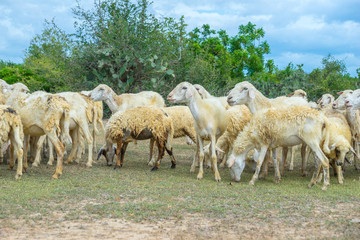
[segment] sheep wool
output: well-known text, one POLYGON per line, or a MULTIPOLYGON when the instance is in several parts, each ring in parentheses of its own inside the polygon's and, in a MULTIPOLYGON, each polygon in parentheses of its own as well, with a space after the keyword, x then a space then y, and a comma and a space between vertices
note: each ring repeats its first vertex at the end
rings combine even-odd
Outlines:
POLYGON ((20 138, 22 139, 24 138, 23 129, 20 116, 18 115, 16 111, 8 106, 4 105, 0 105, 0 143, 3 143, 9 140, 9 134, 12 128, 19 128, 20 138))
MULTIPOLYGON (((253 116, 249 123, 244 129, 244 130, 239 136, 236 140, 234 144, 234 153, 237 155, 244 151, 244 150, 248 144, 257 143, 259 138, 266 144, 276 143, 278 136, 282 136, 282 134, 286 128, 290 129, 296 126, 303 126, 307 120, 312 119, 317 119, 322 121, 323 125, 320 130, 314 128, 314 134, 318 134, 321 135, 323 129, 326 125, 326 119, 322 113, 314 109, 308 107, 300 106, 292 106, 288 108, 280 110, 279 109, 271 108, 265 111, 261 111, 253 116), (253 131, 256 130, 256 133, 253 131)), ((301 135, 301 132, 298 133, 301 135)))
POLYGON ((105 136, 106 140, 113 143, 120 139, 124 140, 129 136, 125 136, 125 132, 130 132, 135 138, 140 135, 143 130, 149 130, 152 134, 154 139, 163 147, 167 140, 167 138, 169 131, 172 137, 174 131, 173 124, 171 119, 166 112, 159 108, 153 107, 139 107, 137 108, 130 109, 123 112, 118 112, 112 115, 106 125, 105 130, 106 131, 105 136))
POLYGON ((193 142, 196 142, 196 133, 194 125, 194 119, 190 111, 189 107, 185 106, 174 106, 170 107, 164 108, 164 110, 171 118, 173 123, 174 129, 174 138, 176 138, 186 136, 190 137, 193 142))

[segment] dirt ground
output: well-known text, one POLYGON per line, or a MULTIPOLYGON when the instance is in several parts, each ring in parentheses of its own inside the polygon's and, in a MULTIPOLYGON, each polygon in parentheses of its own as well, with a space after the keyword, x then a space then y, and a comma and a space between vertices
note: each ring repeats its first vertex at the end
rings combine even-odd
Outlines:
MULTIPOLYGON (((49 221, 41 220, 0 220, 0 239, 100 239, 210 239, 356 239, 360 234, 360 219, 356 218, 359 213, 352 214, 350 212, 348 218, 349 222, 331 229, 325 227, 325 222, 318 222, 318 218, 310 219, 303 222, 296 220, 292 223, 286 222, 276 218, 275 214, 268 213, 268 216, 273 216, 266 219, 243 219, 239 216, 232 216, 221 219, 211 219, 198 215, 188 215, 180 219, 168 219, 155 222, 144 222, 138 223, 120 219, 109 218, 94 220, 78 220, 68 221, 61 218, 53 219, 49 221), (347 234, 346 226, 351 227, 351 233, 347 234), (355 224, 358 232, 354 233, 354 226, 351 224, 355 224)), ((338 213, 335 209, 333 216, 336 217, 338 213)), ((315 209, 315 215, 318 210, 315 209)))

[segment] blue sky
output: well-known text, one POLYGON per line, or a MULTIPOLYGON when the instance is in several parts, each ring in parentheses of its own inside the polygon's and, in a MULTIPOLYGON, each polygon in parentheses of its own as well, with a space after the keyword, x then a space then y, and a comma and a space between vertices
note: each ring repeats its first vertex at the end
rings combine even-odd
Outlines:
MULTIPOLYGON (((304 64, 305 71, 309 72, 313 69, 321 66, 321 60, 329 54, 340 60, 345 61, 349 74, 356 76, 356 69, 360 67, 360 0, 280 0, 276 1, 260 0, 244 0, 240 1, 224 0, 213 0, 201 1, 179 0, 175 1, 163 0, 154 0, 151 9, 157 16, 169 16, 179 19, 183 14, 189 30, 207 23, 215 30, 224 29, 231 35, 235 35, 239 25, 246 24, 250 21, 265 30, 265 39, 270 43, 271 53, 267 57, 275 60, 275 64, 282 68, 286 67, 289 62, 296 64, 304 64)), ((44 20, 54 18, 56 23, 68 33, 72 33, 74 20, 71 10, 76 4, 76 0, 0 0, 0 59, 20 63, 24 57, 24 52, 33 37, 42 32, 44 20)), ((94 0, 80 0, 81 5, 88 9, 93 6, 94 0)))

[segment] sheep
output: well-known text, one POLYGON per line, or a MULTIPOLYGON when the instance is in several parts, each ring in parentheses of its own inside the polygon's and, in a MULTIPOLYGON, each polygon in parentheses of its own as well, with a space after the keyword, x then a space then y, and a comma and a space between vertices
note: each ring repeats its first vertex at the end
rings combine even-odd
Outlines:
POLYGON ((353 90, 343 90, 345 91, 338 92, 339 96, 333 103, 332 107, 341 111, 345 110, 344 114, 347 121, 350 126, 350 127, 352 138, 351 143, 352 141, 352 146, 355 151, 354 156, 354 166, 356 170, 360 170, 358 163, 360 161, 359 156, 360 158, 360 151, 358 143, 359 142, 360 134, 360 110, 357 110, 350 107, 346 108, 346 98, 353 94, 353 90))
POLYGON ((318 98, 317 104, 318 102, 318 106, 320 109, 327 108, 331 108, 333 103, 335 99, 331 94, 323 94, 321 98, 319 100, 318 98))
MULTIPOLYGON (((103 117, 103 105, 102 101, 94 101, 93 116, 93 149, 94 153, 96 153, 96 135, 99 134, 98 129, 99 126, 100 128, 100 129, 104 130, 104 127, 102 119, 103 117)), ((88 98, 91 92, 89 91, 81 91, 81 94, 86 95, 88 98)), ((87 97, 86 100, 88 100, 87 97)), ((92 98, 91 100, 93 101, 92 98)))
MULTIPOLYGON (((173 138, 177 138, 186 136, 190 141, 195 142, 196 142, 196 134, 194 124, 194 120, 192 115, 188 107, 186 106, 173 106, 169 107, 162 108, 169 116, 173 122, 174 130, 174 134, 173 138)), ((97 160, 99 159, 101 155, 106 155, 107 153, 106 148, 105 150, 104 145, 100 150, 98 155, 97 160)), ((150 157, 151 160, 148 163, 149 166, 154 166, 155 162, 156 162, 155 157, 151 156, 150 157)))
MULTIPOLYGON (((300 105, 304 106, 308 105, 307 101, 301 97, 280 97, 273 99, 268 99, 250 83, 246 81, 236 84, 234 88, 229 92, 227 100, 230 106, 244 104, 249 108, 251 113, 254 114, 258 111, 271 108, 272 107, 276 108, 287 107, 293 105, 300 105)), ((306 147, 304 144, 301 149, 302 157, 302 174, 306 175, 305 167, 306 159, 306 147)), ((272 151, 274 164, 276 169, 278 169, 277 158, 275 149, 272 151)), ((268 154, 267 156, 261 178, 265 177, 267 173, 267 168, 268 154)), ((286 158, 287 148, 283 148, 283 162, 286 158)))
MULTIPOLYGON (((169 116, 173 122, 174 130, 174 134, 173 138, 178 138, 186 136, 188 140, 187 143, 189 144, 190 141, 194 143, 196 142, 196 133, 194 125, 194 119, 188 107, 186 106, 173 106, 169 107, 162 108, 169 116)), ((155 162, 155 158, 151 158, 151 160, 148 164, 151 166, 153 166, 155 162)), ((196 154, 194 158, 197 158, 196 154)))
MULTIPOLYGON (((232 148, 233 143, 238 135, 243 129, 250 120, 251 114, 249 110, 246 106, 242 105, 237 105, 232 107, 227 110, 228 116, 229 121, 225 132, 221 136, 216 143, 216 149, 218 160, 222 160, 220 166, 221 167, 225 167, 226 157, 232 148)), ((209 144, 204 148, 205 160, 210 159, 209 144)))
MULTIPOLYGON (((305 99, 307 101, 308 101, 307 96, 307 94, 304 90, 300 89, 298 89, 293 92, 287 95, 287 97, 299 97, 305 99)), ((318 109, 318 107, 317 103, 311 101, 309 102, 308 102, 308 106, 315 109, 318 109)))
MULTIPOLYGON (((236 162, 238 166, 242 166, 248 152, 253 148, 260 149, 259 157, 257 161, 257 168, 249 184, 254 185, 257 178, 266 153, 268 149, 280 147, 297 145, 304 142, 313 150, 322 165, 324 173, 324 182, 323 189, 325 190, 329 184, 329 165, 328 160, 321 149, 320 145, 322 140, 326 139, 328 120, 323 114, 306 106, 291 106, 287 108, 280 108, 276 109, 272 108, 256 113, 251 119, 249 123, 239 135, 235 141, 232 154, 226 163, 230 167, 236 162)), ((276 177, 280 178, 279 171, 276 171, 276 177)), ((315 180, 314 175, 311 183, 315 180)))
POLYGON ((14 91, 18 91, 22 92, 27 93, 30 91, 28 87, 25 84, 21 83, 8 84, 7 82, 1 79, 0 80, 0 85, 2 88, 3 92, 14 91))
MULTIPOLYGON (((332 167, 335 173, 336 172, 339 184, 343 184, 343 178, 341 166, 344 162, 345 156, 349 150, 354 151, 351 145, 351 133, 350 128, 345 118, 341 112, 331 109, 323 111, 325 116, 328 118, 328 126, 327 124, 328 137, 324 140, 322 148, 325 154, 328 158, 332 167), (330 152, 327 151, 330 150, 330 152)), ((321 172, 320 171, 320 165, 316 167, 318 167, 317 173, 321 172)), ((311 183, 315 185, 315 182, 311 183)))
MULTIPOLYGON (((47 135, 57 151, 57 166, 55 172, 52 177, 58 179, 62 173, 64 150, 64 146, 62 142, 67 143, 71 143, 71 139, 69 133, 69 126, 70 122, 69 115, 70 107, 67 101, 63 98, 56 95, 38 91, 30 95, 20 92, 5 93, 6 104, 9 105, 16 110, 21 117, 24 133, 24 143, 28 143, 29 137, 32 136, 41 136, 45 134, 47 135), (60 134, 60 140, 58 137, 60 134)), ((27 168, 27 152, 28 144, 24 144, 24 168, 27 168)))
POLYGON ((193 86, 194 86, 202 98, 203 99, 211 98, 215 98, 219 99, 223 106, 227 109, 230 107, 227 101, 227 97, 226 96, 222 97, 217 97, 213 96, 202 86, 198 84, 194 84, 193 86))
MULTIPOLYGON (((215 149, 216 140, 224 133, 227 127, 228 119, 226 110, 218 99, 212 98, 206 99, 202 99, 200 95, 192 84, 185 82, 181 82, 168 94, 167 99, 170 103, 186 103, 189 107, 195 121, 196 136, 197 150, 200 164, 197 179, 199 180, 203 178, 203 163, 204 155, 203 144, 204 140, 210 140, 211 142, 210 149, 211 147, 211 159, 212 167, 215 173, 215 181, 222 181, 217 166, 217 159, 215 149)), ((195 163, 195 158, 191 167, 193 170, 195 163)))
MULTIPOLYGON (((156 164, 152 169, 153 171, 158 169, 165 150, 167 151, 171 158, 172 165, 171 168, 176 168, 176 161, 172 152, 172 142, 174 131, 172 120, 164 110, 156 107, 139 107, 137 108, 130 109, 123 112, 120 111, 112 115, 106 125, 105 129, 106 151, 110 153, 113 151, 112 143, 117 143, 116 155, 117 153, 117 160, 115 168, 122 167, 126 150, 128 143, 134 140, 143 140, 150 139, 155 142, 158 148, 158 156, 156 164)), ((112 159, 106 158, 108 165, 111 164, 112 159)), ((151 156, 152 147, 150 147, 151 156)))
POLYGON ((124 94, 118 95, 108 86, 104 84, 100 84, 94 89, 90 92, 89 96, 95 101, 104 101, 108 106, 113 113, 120 111, 124 111, 135 107, 146 106, 150 106, 165 107, 165 102, 161 95, 155 92, 151 91, 145 91, 135 94, 124 94))
POLYGON ((23 164, 23 143, 24 139, 23 126, 21 122, 21 118, 15 110, 8 106, 4 105, 0 105, 0 143, 3 144, 9 140, 11 144, 10 147, 10 152, 11 158, 9 168, 12 169, 15 161, 15 152, 18 160, 17 171, 15 177, 17 180, 22 176, 23 164))

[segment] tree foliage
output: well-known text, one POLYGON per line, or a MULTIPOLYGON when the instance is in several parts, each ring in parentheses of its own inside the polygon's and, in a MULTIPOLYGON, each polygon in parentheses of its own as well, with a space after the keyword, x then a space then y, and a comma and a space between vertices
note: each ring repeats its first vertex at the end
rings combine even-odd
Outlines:
POLYGON ((151 90, 156 91, 165 96, 178 82, 185 81, 201 84, 214 95, 223 95, 237 83, 246 80, 251 82, 268 97, 275 97, 286 94, 300 88, 306 91, 311 100, 315 100, 325 93, 336 94, 339 90, 359 88, 360 68, 357 69, 358 77, 350 77, 343 61, 335 59, 331 54, 323 58, 321 67, 307 73, 303 70, 303 66, 290 63, 283 69, 279 69, 273 60, 266 57, 270 52, 270 47, 266 40, 264 29, 251 22, 238 26, 238 33, 234 36, 229 36, 225 30, 214 30, 208 23, 187 33, 185 19, 159 18, 149 12, 150 1, 146 0, 100 0, 94 2, 93 9, 85 10, 79 2, 73 11, 76 20, 74 24, 75 32, 71 34, 60 29, 54 21, 46 21, 42 33, 35 36, 28 47, 24 64, 14 64, 0 61, 0 77, 11 83, 19 81, 28 85, 31 90, 44 90, 50 92, 88 90, 101 83, 107 84, 118 93, 151 90))

